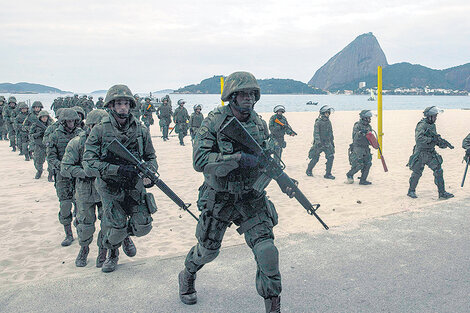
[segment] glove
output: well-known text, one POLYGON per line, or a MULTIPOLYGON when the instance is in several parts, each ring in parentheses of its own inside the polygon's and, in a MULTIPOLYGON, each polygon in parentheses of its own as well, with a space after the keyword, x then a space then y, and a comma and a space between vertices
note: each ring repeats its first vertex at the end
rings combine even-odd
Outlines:
POLYGON ((241 157, 239 163, 239 164, 241 168, 252 168, 256 167, 259 163, 259 157, 255 155, 243 152, 241 153, 241 157))
POLYGON ((127 180, 135 179, 139 172, 138 171, 133 165, 120 165, 117 172, 119 176, 121 176, 127 180))
POLYGON ((154 186, 155 185, 151 180, 149 184, 144 184, 145 189, 146 188, 150 188, 154 186))

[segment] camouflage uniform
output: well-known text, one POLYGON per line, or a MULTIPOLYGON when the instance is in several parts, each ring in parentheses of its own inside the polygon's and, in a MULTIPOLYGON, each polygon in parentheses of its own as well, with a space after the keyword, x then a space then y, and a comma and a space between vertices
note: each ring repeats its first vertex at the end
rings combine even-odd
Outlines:
MULTIPOLYGON (((85 146, 85 142, 90 132, 90 127, 99 123, 103 117, 108 115, 105 110, 93 110, 87 117, 87 129, 74 138, 68 143, 63 157, 61 163, 61 176, 76 179, 75 189, 76 193, 77 212, 75 222, 80 246, 87 248, 81 249, 76 261, 76 265, 81 267, 86 265, 86 259, 89 250, 88 247, 92 241, 95 230, 95 222, 96 220, 95 207, 98 212, 98 219, 101 220, 102 210, 101 199, 95 187, 95 177, 91 177, 87 176, 83 168, 82 163, 85 146)), ((104 248, 102 244, 102 232, 100 231, 98 235, 97 244, 101 251, 104 248)))
POLYGON ((29 134, 25 127, 23 123, 29 115, 28 111, 29 109, 27 104, 21 101, 18 106, 19 110, 15 118, 14 123, 17 136, 17 144, 20 150, 20 155, 25 155, 25 160, 28 161, 30 160, 29 149, 28 151, 29 134), (23 112, 25 108, 27 112, 23 112))
POLYGON ((141 116, 142 112, 142 103, 139 96, 136 94, 134 95, 135 103, 136 103, 135 107, 130 110, 132 111, 130 111, 135 118, 140 121, 141 116))
MULTIPOLYGON (((180 291, 180 299, 187 304, 194 304, 197 300, 194 287, 195 273, 217 257, 227 227, 233 223, 238 226, 238 234, 244 234, 246 243, 253 251, 257 265, 256 286, 258 293, 264 298, 266 303, 270 302, 272 298, 277 299, 281 291, 281 279, 278 263, 278 251, 274 244, 273 226, 277 225, 277 214, 273 204, 266 196, 266 191, 258 192, 253 189, 253 184, 264 174, 259 163, 253 167, 247 167, 242 161, 244 153, 251 153, 243 146, 232 142, 219 132, 225 121, 234 116, 231 108, 232 104, 235 110, 236 104, 232 102, 226 106, 222 106, 211 111, 203 122, 197 133, 193 148, 193 165, 196 171, 204 173, 204 184, 199 188, 198 207, 201 211, 196 230, 196 237, 198 242, 189 252, 185 261, 185 269, 179 275, 180 291), (208 164, 217 163, 222 165, 227 162, 237 161, 237 166, 225 176, 217 176, 215 172, 205 169, 208 164), (236 161, 241 152, 241 157, 236 161)), ((238 92, 246 89, 254 90, 256 94, 255 101, 259 100, 260 94, 258 84, 252 74, 245 72, 236 72, 227 77, 222 96, 222 101, 234 101, 232 96, 238 92)), ((265 124, 253 110, 246 121, 241 123, 259 144, 264 146, 268 138, 265 124)))
POLYGON ((39 179, 43 171, 43 165, 45 161, 46 153, 46 147, 43 142, 44 136, 46 130, 52 123, 52 119, 46 111, 41 111, 38 115, 38 121, 32 124, 29 131, 29 136, 31 141, 34 145, 34 152, 33 157, 34 161, 34 165, 37 171, 36 179, 39 179), (44 123, 39 119, 43 116, 48 116, 48 119, 46 123, 44 123))
POLYGON ((470 148, 470 134, 468 134, 464 139, 462 143, 462 148, 466 150, 469 150, 470 148))
POLYGON ((96 101, 95 107, 98 109, 104 109, 104 102, 102 97, 99 97, 97 103, 96 101))
POLYGON ((443 162, 442 156, 437 153, 435 149, 436 144, 440 148, 446 148, 448 146, 437 133, 436 129, 435 120, 432 120, 432 115, 437 115, 439 110, 435 107, 428 107, 424 112, 425 118, 419 121, 415 130, 415 139, 416 143, 413 149, 413 152, 409 159, 408 165, 412 173, 409 182, 409 187, 408 196, 415 198, 417 197, 415 193, 418 182, 426 165, 433 171, 434 177, 434 182, 438 188, 439 197, 446 199, 454 196, 453 195, 445 191, 445 184, 443 176, 443 171, 441 166, 443 162), (436 112, 432 112, 435 108, 436 112))
POLYGON ((16 151, 16 133, 13 124, 13 119, 16 114, 15 112, 16 104, 16 98, 14 97, 9 97, 8 102, 8 106, 5 107, 3 111, 3 119, 8 132, 8 136, 10 141, 10 148, 11 146, 13 151, 16 151))
POLYGON ((156 111, 150 101, 150 98, 146 98, 146 100, 142 105, 142 121, 146 127, 150 130, 150 126, 154 124, 154 121, 153 117, 152 112, 156 111))
MULTIPOLYGON (((52 121, 51 125, 49 125, 46 129, 44 133, 43 140, 43 144, 47 152, 47 147, 51 146, 50 145, 50 141, 49 139, 51 134, 57 129, 60 124, 59 120, 56 121, 52 121)), ((46 157, 46 160, 48 164, 48 170, 49 174, 48 179, 49 183, 54 181, 55 172, 54 167, 48 159, 46 157)), ((56 113, 56 117, 59 119, 61 112, 65 109, 63 108, 59 108, 56 113)))
POLYGON ((32 125, 39 122, 38 115, 40 111, 43 107, 42 103, 39 101, 35 101, 33 102, 31 111, 26 118, 23 123, 23 126, 28 136, 29 150, 29 157, 33 159, 33 155, 35 147, 35 141, 30 138, 29 133, 30 135, 30 130, 32 125), (35 110, 35 108, 39 108, 39 111, 35 110))
POLYGON ((194 111, 191 115, 189 121, 189 126, 192 143, 194 141, 196 134, 202 123, 204 119, 204 118, 203 114, 199 111, 198 113, 197 110, 198 108, 201 109, 201 105, 197 105, 194 107, 194 111))
POLYGON ((161 129, 162 133, 163 140, 168 140, 168 134, 169 126, 171 122, 172 112, 172 108, 168 101, 164 101, 161 106, 157 109, 156 114, 160 121, 159 120, 159 125, 161 129))
POLYGON ((310 149, 307 157, 311 160, 308 165, 306 172, 307 176, 312 176, 312 170, 315 166, 319 160, 320 154, 323 152, 327 161, 326 164, 326 171, 325 178, 334 179, 334 176, 332 176, 331 172, 333 164, 335 151, 334 139, 331 121, 330 120, 326 113, 330 112, 331 115, 331 109, 329 106, 325 106, 320 109, 320 116, 316 119, 314 127, 313 138, 314 138, 313 145, 310 149))
POLYGON ((178 135, 179 140, 181 145, 184 145, 184 138, 187 134, 188 126, 187 122, 188 122, 190 117, 189 116, 188 112, 184 106, 180 106, 180 103, 184 103, 183 99, 178 101, 178 106, 173 114, 173 119, 175 123, 175 131, 178 135))
MULTIPOLYGON (((115 117, 116 113, 113 109, 108 109, 108 116, 102 119, 101 123, 93 128, 85 144, 85 150, 82 163, 88 176, 97 177, 95 184, 101 198, 103 206, 103 216, 101 222, 101 228, 103 235, 102 242, 105 248, 112 249, 102 269, 103 272, 113 271, 117 261, 117 250, 128 235, 140 237, 147 235, 152 229, 152 219, 149 207, 145 199, 148 197, 142 179, 138 176, 127 177, 122 173, 131 165, 107 151, 108 145, 115 139, 119 140, 128 150, 138 158, 147 162, 157 169, 156 158, 149 131, 130 113, 125 125, 119 125, 115 117), (111 262, 115 258, 114 267, 108 269, 107 265, 111 262)), ((128 87, 124 85, 115 85, 109 89, 105 101, 105 106, 112 105, 116 99, 125 98, 131 102, 131 107, 136 103, 128 87)))
POLYGON ((64 177, 60 174, 60 168, 62 159, 65 153, 66 147, 69 141, 78 135, 83 131, 78 125, 80 118, 76 112, 72 109, 66 108, 60 113, 60 123, 56 130, 51 134, 48 140, 49 144, 47 147, 47 160, 50 162, 55 174, 55 186, 60 205, 59 215, 58 215, 60 223, 65 226, 67 238, 71 233, 71 229, 69 235, 68 230, 72 221, 72 207, 74 200, 74 181, 72 178, 64 177), (75 120, 75 127, 72 131, 65 126, 67 120, 75 120))
POLYGON ((6 108, 7 107, 5 98, 2 96, 0 96, 0 140, 8 140, 7 136, 8 132, 6 125, 5 121, 4 123, 3 112, 4 108, 6 108))
POLYGON ((283 149, 286 147, 286 142, 284 138, 286 134, 290 135, 294 135, 294 132, 286 125, 289 125, 287 120, 285 116, 281 114, 277 114, 278 110, 279 111, 285 112, 285 108, 282 106, 277 106, 274 108, 275 114, 269 119, 269 129, 271 133, 271 137, 273 140, 275 149, 274 151, 279 158, 281 158, 283 149), (280 122, 286 126, 281 125, 275 121, 276 119, 280 122))
POLYGON ((349 162, 351 166, 350 171, 346 175, 349 183, 353 183, 353 175, 360 171, 361 171, 361 175, 359 184, 364 185, 370 184, 367 179, 372 163, 372 155, 369 146, 370 144, 365 135, 373 130, 370 124, 370 118, 372 117, 372 113, 368 110, 363 110, 360 114, 360 120, 354 124, 352 135, 353 142, 349 148, 349 162))

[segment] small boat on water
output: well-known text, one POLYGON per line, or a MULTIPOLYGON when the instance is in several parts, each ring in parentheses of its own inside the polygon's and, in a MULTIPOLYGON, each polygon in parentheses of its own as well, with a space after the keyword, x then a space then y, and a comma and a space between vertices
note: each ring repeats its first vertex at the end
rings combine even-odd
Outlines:
POLYGON ((370 97, 366 100, 371 101, 375 101, 376 99, 374 93, 372 89, 370 89, 370 97))
POLYGON ((318 105, 318 102, 315 102, 309 101, 305 104, 308 105, 318 105))

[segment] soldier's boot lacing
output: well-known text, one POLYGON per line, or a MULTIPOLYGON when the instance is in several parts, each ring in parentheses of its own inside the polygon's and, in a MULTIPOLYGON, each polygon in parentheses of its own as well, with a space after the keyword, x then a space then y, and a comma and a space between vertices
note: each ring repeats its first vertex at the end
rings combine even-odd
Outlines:
POLYGON ((74 240, 72 231, 71 226, 71 224, 67 225, 64 225, 64 229, 66 237, 65 238, 62 242, 61 245, 64 246, 70 246, 74 240))
POLYGON ((273 313, 271 312, 279 313, 281 312, 280 307, 280 296, 276 296, 278 297, 267 298, 269 299, 264 299, 266 311, 266 313, 273 313))
POLYGON ((107 254, 107 249, 103 247, 99 247, 99 250, 98 255, 96 261, 96 266, 97 268, 101 268, 106 260, 107 254))
POLYGON ((102 266, 102 272, 107 272, 105 273, 112 272, 116 269, 119 257, 119 250, 117 249, 110 249, 109 252, 108 256, 102 266))
POLYGON ((180 300, 187 305, 191 305, 197 303, 197 293, 195 289, 195 284, 196 274, 190 273, 186 268, 180 272, 178 277, 179 283, 179 292, 180 300))
POLYGON ((129 257, 134 257, 136 254, 136 247, 132 240, 131 241, 130 235, 123 240, 122 245, 123 252, 129 257))
POLYGON ((79 252, 75 261, 76 267, 85 267, 87 263, 87 258, 89 251, 89 247, 87 246, 82 246, 79 252))

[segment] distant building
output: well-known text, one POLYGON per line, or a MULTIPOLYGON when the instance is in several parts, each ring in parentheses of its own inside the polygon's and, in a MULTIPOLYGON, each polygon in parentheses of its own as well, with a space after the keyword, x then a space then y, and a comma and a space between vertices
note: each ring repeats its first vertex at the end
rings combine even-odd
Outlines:
POLYGON ((366 82, 359 82, 359 89, 366 87, 366 82))

